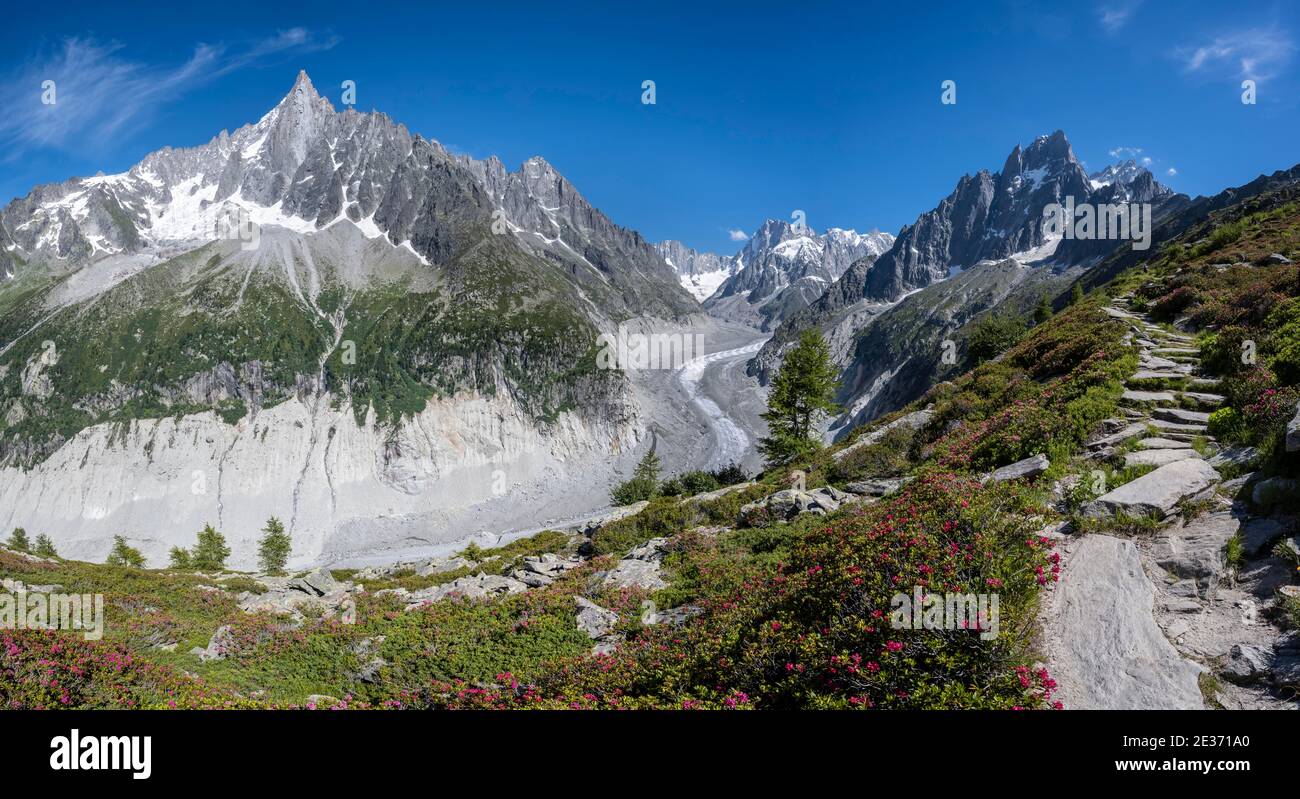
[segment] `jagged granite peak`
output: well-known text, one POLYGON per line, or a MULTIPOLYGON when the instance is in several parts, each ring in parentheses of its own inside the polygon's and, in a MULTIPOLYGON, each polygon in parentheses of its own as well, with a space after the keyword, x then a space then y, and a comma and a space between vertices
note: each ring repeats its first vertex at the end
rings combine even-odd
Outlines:
POLYGON ((1130 158, 1108 166, 1089 175, 1090 183, 1096 188, 1117 183, 1125 185, 1132 183, 1138 176, 1147 171, 1145 167, 1139 166, 1135 159, 1130 158))
POLYGON ((299 73, 291 89, 278 104, 258 120, 192 148, 159 148, 125 173, 40 186, 0 211, 0 229, 6 231, 1 275, 15 275, 19 261, 48 260, 67 270, 101 258, 139 254, 151 257, 215 240, 222 220, 233 212, 260 226, 277 225, 304 235, 347 221, 360 227, 368 238, 381 238, 434 264, 446 263, 491 229, 495 210, 504 210, 518 247, 566 266, 575 284, 609 286, 610 304, 600 309, 618 317, 643 313, 674 318, 697 309, 668 266, 638 233, 618 226, 589 204, 571 183, 542 158, 531 158, 517 173, 508 173, 495 157, 484 162, 450 155, 438 142, 415 135, 380 112, 338 111, 316 91, 305 71, 299 73))
POLYGON ((1112 170, 1107 181, 1094 184, 1075 155, 1066 135, 1060 130, 1038 137, 1026 147, 1017 144, 1005 160, 1001 172, 980 171, 962 176, 953 191, 933 209, 921 214, 913 224, 905 227, 888 251, 875 260, 854 262, 833 287, 814 302, 811 314, 802 315, 802 323, 827 318, 857 302, 894 302, 908 293, 985 261, 998 261, 1010 257, 1026 262, 1066 266, 1094 258, 1120 244, 1114 241, 1062 242, 1047 239, 1043 222, 1043 208, 1072 196, 1076 204, 1095 202, 1164 202, 1176 196, 1155 181, 1147 170, 1112 170))
POLYGON ((306 158, 308 151, 328 130, 336 112, 332 104, 318 94, 305 71, 300 71, 292 89, 270 113, 271 120, 266 142, 268 158, 273 169, 291 175, 306 158))
POLYGON ((252 517, 280 516, 308 559, 348 548, 463 536, 487 514, 501 517, 504 530, 531 521, 539 485, 585 503, 606 501, 592 477, 617 472, 655 420, 634 374, 602 368, 595 357, 600 335, 627 321, 644 327, 682 326, 700 309, 669 266, 637 232, 615 225, 544 159, 533 158, 512 173, 499 162, 461 158, 378 112, 337 111, 301 73, 286 96, 257 121, 223 131, 197 147, 161 147, 124 172, 43 185, 0 210, 0 517, 48 530, 63 550, 92 553, 119 531, 164 529, 165 535, 186 536, 199 520, 253 532, 252 517), (212 491, 193 494, 174 478, 202 469, 212 491), (505 496, 490 488, 494 470, 507 470, 515 490, 505 496), (374 508, 391 512, 376 522, 374 508))

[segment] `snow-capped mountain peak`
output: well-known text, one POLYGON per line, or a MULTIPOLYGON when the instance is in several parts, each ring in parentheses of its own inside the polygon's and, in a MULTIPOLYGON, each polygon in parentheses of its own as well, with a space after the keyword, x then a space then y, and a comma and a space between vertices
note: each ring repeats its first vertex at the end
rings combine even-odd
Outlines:
POLYGON ((497 158, 482 161, 450 155, 438 142, 415 135, 380 112, 339 111, 317 92, 306 72, 300 72, 288 93, 258 121, 218 135, 200 146, 155 150, 126 172, 41 186, 0 210, 0 275, 13 277, 20 263, 37 259, 75 270, 109 256, 128 259, 130 268, 111 270, 123 279, 141 268, 214 241, 259 236, 261 228, 278 227, 295 234, 309 235, 338 226, 354 226, 366 239, 379 240, 426 265, 444 263, 487 231, 509 233, 517 246, 562 265, 575 282, 611 292, 609 310, 649 302, 670 316, 691 311, 692 305, 654 249, 635 232, 617 226, 587 202, 553 166, 540 157, 530 159, 516 172, 508 172, 497 158), (505 211, 506 230, 497 230, 495 212, 505 211))
POLYGON ((875 258, 893 246, 893 236, 874 229, 865 235, 849 229, 832 228, 821 234, 804 225, 796 225, 784 220, 769 219, 763 222, 731 261, 737 267, 718 287, 705 303, 706 308, 721 316, 760 325, 769 325, 801 309, 814 300, 841 276, 853 262, 863 258, 875 258))
POLYGON ((1134 159, 1128 159, 1119 163, 1110 165, 1089 175, 1090 185, 1097 188, 1118 183, 1122 185, 1127 185, 1133 182, 1138 176, 1147 171, 1144 167, 1138 165, 1134 159))

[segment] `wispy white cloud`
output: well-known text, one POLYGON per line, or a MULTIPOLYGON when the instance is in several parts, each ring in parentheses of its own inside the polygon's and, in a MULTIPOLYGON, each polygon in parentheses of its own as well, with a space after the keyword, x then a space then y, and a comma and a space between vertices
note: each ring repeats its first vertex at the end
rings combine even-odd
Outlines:
POLYGON ((1135 159, 1143 153, 1143 149, 1135 147, 1116 147, 1108 151, 1111 157, 1119 159, 1135 159))
POLYGON ((333 34, 317 33, 301 27, 295 27, 255 43, 245 51, 234 54, 217 74, 224 74, 283 53, 302 54, 332 49, 341 39, 333 34))
POLYGON ((337 37, 325 36, 296 27, 269 38, 236 47, 199 43, 188 60, 179 64, 153 64, 128 58, 123 45, 79 38, 65 39, 60 47, 8 75, 0 83, 0 102, 9 112, 0 117, 0 144, 11 159, 38 148, 94 147, 146 123, 166 103, 211 80, 279 55, 304 53, 332 48, 338 41, 337 37), (54 81, 54 104, 43 103, 45 81, 54 81))
POLYGON ((1176 56, 1183 61, 1185 71, 1189 73, 1204 73, 1215 72, 1228 75, 1234 78, 1261 81, 1274 77, 1289 64, 1296 49, 1296 44, 1288 31, 1280 28, 1270 29, 1253 29, 1217 36, 1212 41, 1196 46, 1183 47, 1176 51, 1176 56))
POLYGON ((750 237, 744 231, 737 229, 730 229, 728 233, 730 240, 734 242, 746 241, 750 237))
POLYGON ((1142 3, 1141 0, 1130 0, 1126 2, 1115 2, 1102 4, 1098 10, 1100 24, 1107 33, 1116 33, 1125 26, 1142 3))
POLYGON ((1178 175, 1177 169, 1173 167, 1169 167, 1166 171, 1166 175, 1170 177, 1174 177, 1178 175))

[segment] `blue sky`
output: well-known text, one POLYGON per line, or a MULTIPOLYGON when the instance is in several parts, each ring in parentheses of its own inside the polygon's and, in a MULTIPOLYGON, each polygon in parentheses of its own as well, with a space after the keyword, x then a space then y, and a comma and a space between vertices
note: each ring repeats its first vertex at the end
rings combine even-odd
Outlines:
POLYGON ((1067 132, 1078 156, 1094 170, 1132 151, 1165 183, 1190 195, 1209 193, 1300 162, 1300 11, 1291 2, 1184 3, 1124 0, 1096 3, 987 2, 971 3, 427 3, 242 3, 66 3, 11 7, 0 40, 0 203, 25 194, 37 183, 126 169, 154 148, 197 144, 259 118, 287 92, 301 67, 338 106, 342 80, 356 81, 358 110, 376 109, 459 152, 499 156, 513 169, 533 154, 545 156, 610 217, 654 240, 677 238, 694 247, 729 253, 740 247, 730 231, 750 232, 765 219, 803 210, 811 227, 897 230, 945 196, 963 173, 999 168, 1014 145, 1059 128, 1067 132), (41 106, 41 80, 56 79, 60 103, 41 106), (1257 81, 1258 104, 1242 104, 1240 82, 1257 81), (940 104, 942 81, 957 82, 957 105, 940 104), (642 81, 655 80, 656 104, 642 104, 642 81))

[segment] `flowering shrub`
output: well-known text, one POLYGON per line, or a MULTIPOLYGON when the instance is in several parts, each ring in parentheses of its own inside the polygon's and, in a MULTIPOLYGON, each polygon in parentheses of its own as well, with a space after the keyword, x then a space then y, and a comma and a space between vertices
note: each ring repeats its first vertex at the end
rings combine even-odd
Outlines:
POLYGON ((1049 707, 1055 684, 1044 670, 1033 671, 1022 659, 1039 587, 1059 575, 1059 560, 1047 540, 1034 536, 1027 516, 1038 509, 1023 488, 1005 484, 987 486, 949 473, 933 473, 916 480, 896 498, 807 528, 793 543, 789 561, 765 567, 716 547, 692 551, 703 615, 679 627, 658 625, 644 629, 611 655, 573 658, 524 685, 519 679, 483 690, 448 680, 406 697, 404 706, 730 709, 743 708, 977 708, 1049 707), (995 639, 983 641, 977 629, 893 630, 890 619, 892 596, 911 592, 915 585, 934 592, 999 593, 1001 630, 995 639))
POLYGON ((1113 414, 1123 389, 1121 379, 1135 367, 1135 356, 1119 343, 1124 327, 1104 318, 1091 303, 1064 312, 1049 324, 1036 327, 1026 341, 1009 351, 1006 364, 988 364, 929 396, 939 408, 926 433, 935 441, 934 452, 938 463, 949 470, 981 470, 1003 465, 1040 453, 1075 450, 1101 420, 1113 414), (962 422, 954 432, 944 434, 950 423, 962 422))
POLYGON ((1173 319, 1194 303, 1198 302, 1200 296, 1196 290, 1188 286, 1181 286, 1161 297, 1150 305, 1150 315, 1155 319, 1168 321, 1173 319))
POLYGON ((192 708, 239 708, 264 706, 142 658, 120 645, 103 641, 89 642, 78 636, 48 631, 0 631, 0 707, 9 709, 192 708))

